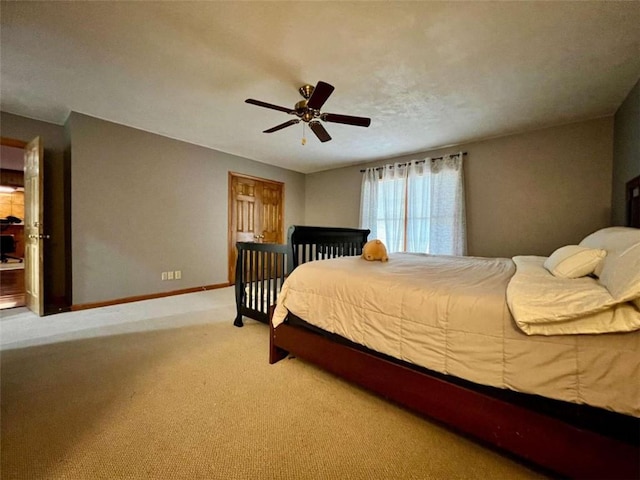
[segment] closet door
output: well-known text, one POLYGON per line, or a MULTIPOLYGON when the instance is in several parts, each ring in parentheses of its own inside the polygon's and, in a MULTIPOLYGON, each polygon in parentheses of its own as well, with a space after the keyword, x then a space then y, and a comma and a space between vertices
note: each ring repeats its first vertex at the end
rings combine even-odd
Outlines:
POLYGON ((282 198, 282 184, 278 184, 265 182, 261 182, 260 205, 262 210, 260 216, 262 243, 283 243, 282 212, 283 207, 282 198))
POLYGON ((235 245, 238 241, 244 242, 283 243, 283 198, 284 184, 264 179, 246 176, 229 172, 229 226, 228 230, 229 246, 229 283, 235 283, 235 268, 237 253, 235 245))

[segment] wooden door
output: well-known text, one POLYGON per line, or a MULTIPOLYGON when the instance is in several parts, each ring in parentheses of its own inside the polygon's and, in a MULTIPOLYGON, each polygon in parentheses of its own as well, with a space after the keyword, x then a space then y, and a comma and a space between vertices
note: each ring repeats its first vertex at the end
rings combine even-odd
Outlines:
POLYGON ((43 284, 44 280, 43 269, 43 241, 49 236, 44 234, 43 217, 43 147, 39 137, 35 137, 25 148, 24 186, 25 192, 25 217, 24 221, 25 253, 25 301, 27 308, 40 316, 44 314, 44 305, 43 284))
POLYGON ((229 172, 229 226, 228 230, 229 244, 229 283, 235 283, 235 269, 237 254, 235 245, 237 241, 246 242, 283 243, 284 183, 237 174, 229 172))
POLYGON ((278 184, 265 182, 261 182, 261 193, 260 206, 262 210, 260 218, 261 222, 261 241, 264 243, 283 243, 282 212, 282 184, 278 184))

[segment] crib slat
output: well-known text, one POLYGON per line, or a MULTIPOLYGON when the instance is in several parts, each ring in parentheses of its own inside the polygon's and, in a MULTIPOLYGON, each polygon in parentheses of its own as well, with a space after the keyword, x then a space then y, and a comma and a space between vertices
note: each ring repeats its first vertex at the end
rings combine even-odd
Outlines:
POLYGON ((255 309, 256 284, 256 265, 255 261, 256 257, 256 252, 252 250, 250 253, 251 258, 250 263, 250 286, 251 284, 250 291, 250 298, 251 296, 250 304, 250 308, 255 309))
POLYGON ((268 252, 260 252, 261 260, 261 266, 262 274, 261 283, 260 302, 259 311, 265 313, 265 303, 267 303, 267 296, 268 290, 265 289, 266 283, 268 279, 267 260, 268 252))
POLYGON ((237 310, 237 316, 233 325, 242 326, 242 315, 267 323, 270 306, 275 304, 287 275, 302 263, 348 255, 359 255, 367 238, 368 230, 357 229, 322 227, 292 226, 289 230, 288 245, 245 242, 237 242, 236 282, 235 286, 237 310))

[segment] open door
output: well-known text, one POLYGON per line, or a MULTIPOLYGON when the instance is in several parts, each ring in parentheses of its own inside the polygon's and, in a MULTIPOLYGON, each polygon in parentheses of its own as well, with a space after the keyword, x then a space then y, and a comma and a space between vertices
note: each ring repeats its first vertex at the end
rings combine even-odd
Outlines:
POLYGON ((50 237, 43 232, 43 148, 40 138, 36 136, 25 148, 24 186, 25 206, 24 234, 25 240, 25 301, 27 308, 42 317, 44 310, 43 288, 44 284, 43 265, 43 240, 50 237))

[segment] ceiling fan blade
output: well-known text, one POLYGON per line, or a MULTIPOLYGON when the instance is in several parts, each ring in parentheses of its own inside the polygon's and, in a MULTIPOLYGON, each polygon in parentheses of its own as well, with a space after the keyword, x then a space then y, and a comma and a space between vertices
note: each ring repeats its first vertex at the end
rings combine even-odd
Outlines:
POLYGON ((357 126, 369 127, 372 119, 364 117, 359 117, 329 113, 321 114, 321 119, 328 122, 339 123, 357 126))
POLYGON ((280 111, 287 113, 293 113, 292 109, 275 105, 257 100, 253 99, 246 99, 245 102, 251 104, 262 107, 267 108, 268 108, 280 111))
POLYGON ((319 121, 311 121, 308 125, 318 138, 322 142, 326 142, 331 140, 331 137, 319 121))
POLYGON ((276 126, 262 132, 265 133, 272 133, 276 131, 280 130, 289 126, 294 125, 300 122, 300 119, 293 119, 276 126))
POLYGON ((311 109, 318 110, 322 107, 334 90, 333 86, 323 81, 319 81, 315 87, 313 92, 307 103, 307 107, 311 109))

